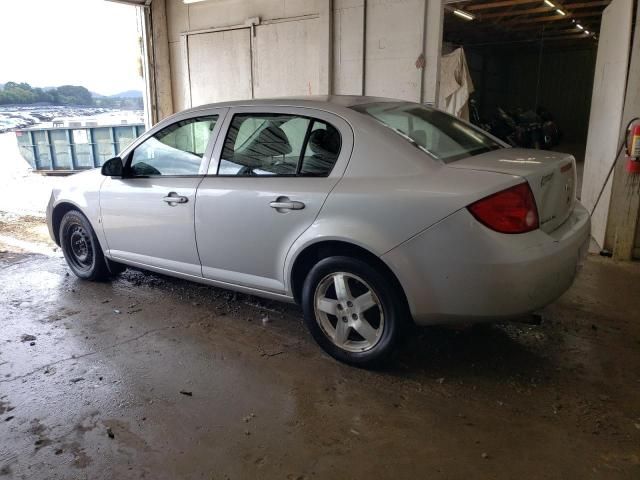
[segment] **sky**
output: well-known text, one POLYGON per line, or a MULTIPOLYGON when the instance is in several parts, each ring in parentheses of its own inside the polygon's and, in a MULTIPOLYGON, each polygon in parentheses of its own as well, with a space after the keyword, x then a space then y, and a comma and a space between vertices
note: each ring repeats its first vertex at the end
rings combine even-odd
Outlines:
POLYGON ((9 81, 26 82, 35 87, 58 86, 68 84, 85 86, 92 92, 109 95, 132 89, 143 90, 143 81, 139 76, 138 58, 140 54, 135 7, 101 0, 0 0, 0 84, 9 81))

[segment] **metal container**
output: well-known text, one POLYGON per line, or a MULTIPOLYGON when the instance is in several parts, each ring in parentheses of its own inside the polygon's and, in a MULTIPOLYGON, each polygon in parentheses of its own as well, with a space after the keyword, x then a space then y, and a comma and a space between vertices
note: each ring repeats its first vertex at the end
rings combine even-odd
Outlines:
POLYGON ((99 167, 107 160, 115 156, 143 132, 145 128, 143 124, 126 124, 91 126, 86 121, 85 126, 47 128, 37 127, 15 130, 21 154, 34 169, 42 172, 53 171, 61 173, 65 171, 74 171, 99 167))

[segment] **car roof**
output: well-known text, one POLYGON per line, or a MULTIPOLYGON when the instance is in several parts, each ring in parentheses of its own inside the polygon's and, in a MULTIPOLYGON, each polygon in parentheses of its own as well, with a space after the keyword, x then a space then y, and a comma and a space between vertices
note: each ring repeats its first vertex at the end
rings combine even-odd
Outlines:
POLYGON ((252 107, 271 106, 318 107, 325 109, 330 111, 362 104, 385 102, 406 102, 405 100, 393 99, 380 97, 348 95, 317 95, 313 96, 281 97, 277 98, 257 99, 239 100, 208 104, 197 106, 185 110, 180 113, 194 112, 213 108, 226 107, 233 107, 248 106, 252 107))

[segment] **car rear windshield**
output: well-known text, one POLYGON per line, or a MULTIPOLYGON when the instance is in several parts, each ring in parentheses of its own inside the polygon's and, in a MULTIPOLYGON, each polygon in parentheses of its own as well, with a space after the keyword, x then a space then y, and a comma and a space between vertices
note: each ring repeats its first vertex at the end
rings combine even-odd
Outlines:
POLYGON ((359 112, 370 116, 385 126, 391 129, 428 154, 447 163, 471 156, 477 155, 504 147, 481 131, 449 114, 419 104, 400 102, 381 102, 357 105, 350 108, 359 112))

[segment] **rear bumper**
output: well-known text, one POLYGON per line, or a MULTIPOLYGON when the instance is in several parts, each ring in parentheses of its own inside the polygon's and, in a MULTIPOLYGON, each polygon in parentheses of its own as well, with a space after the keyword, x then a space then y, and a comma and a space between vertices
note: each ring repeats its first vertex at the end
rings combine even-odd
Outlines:
POLYGON ((492 321, 517 317, 541 308, 554 301, 570 287, 587 251, 590 234, 590 218, 585 208, 578 202, 572 214, 557 230, 548 234, 539 230, 520 235, 505 235, 490 230, 475 220, 464 208, 387 253, 382 257, 398 277, 405 291, 414 320, 419 324, 451 323, 469 321, 492 321))

